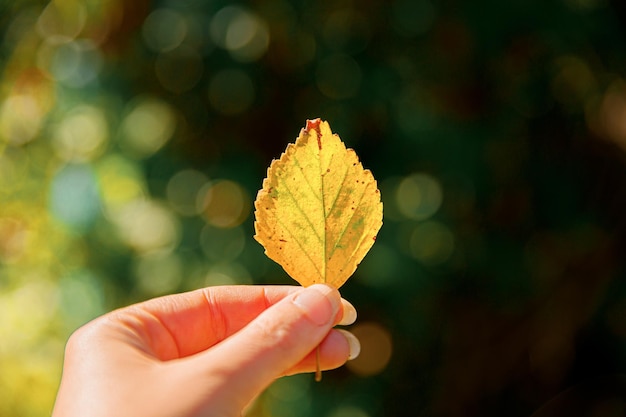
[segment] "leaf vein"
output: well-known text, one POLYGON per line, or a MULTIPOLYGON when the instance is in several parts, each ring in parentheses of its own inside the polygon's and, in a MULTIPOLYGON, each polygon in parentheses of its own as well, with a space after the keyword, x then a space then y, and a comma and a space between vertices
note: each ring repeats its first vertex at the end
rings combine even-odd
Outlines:
MULTIPOLYGON (((344 269, 347 265, 351 263, 354 258, 354 256, 359 250, 365 241, 366 238, 370 236, 365 233, 363 234, 362 234, 360 239, 353 252, 349 257, 346 257, 346 262, 342 265, 341 270, 345 270, 344 269)), ((368 211, 367 215, 369 218, 369 216, 375 208, 375 206, 374 206, 368 211)))
POLYGON ((277 217, 277 220, 284 230, 286 230, 297 244, 300 249, 305 255, 308 260, 309 260, 320 277, 322 276, 321 272, 310 255, 305 249, 303 245, 298 238, 292 231, 292 230, 285 225, 279 217, 277 217))
MULTIPOLYGON (((323 255, 322 260, 324 271, 323 278, 323 282, 326 283, 327 281, 328 270, 327 269, 328 264, 326 256, 326 246, 328 232, 326 212, 325 201, 324 196, 325 192, 324 183, 324 176, 322 172, 321 147, 320 145, 317 161, 318 163, 318 172, 320 177, 321 197, 322 213, 324 221, 324 228, 322 245, 322 249, 323 255)), ((331 153, 331 162, 333 156, 331 153)), ((320 139, 318 136, 318 140, 320 139)))
POLYGON ((318 195, 316 191, 311 184, 306 176, 303 168, 300 164, 298 159, 297 158, 295 153, 293 157, 295 164, 299 169, 305 181, 312 193, 315 197, 317 199, 320 201, 322 200, 323 196, 318 195))
POLYGON ((348 176, 349 168, 349 166, 346 166, 346 168, 341 184, 335 197, 332 203, 328 213, 328 216, 325 216, 326 218, 329 217, 335 207, 335 206, 343 188, 346 180, 348 176))
POLYGON ((287 192, 292 200, 294 205, 306 220, 310 227, 313 233, 317 238, 322 245, 324 242, 315 229, 314 225, 309 217, 304 211, 293 194, 291 190, 285 181, 284 178, 280 178, 281 181, 287 192))
MULTIPOLYGON (((370 187, 371 183, 367 183, 363 190, 363 191, 355 208, 352 212, 349 220, 336 240, 329 256, 330 259, 333 255, 345 233, 350 225, 353 221, 355 217, 357 211, 357 207, 360 207, 367 190, 370 187)), ((364 215, 360 217, 366 218, 364 215)))

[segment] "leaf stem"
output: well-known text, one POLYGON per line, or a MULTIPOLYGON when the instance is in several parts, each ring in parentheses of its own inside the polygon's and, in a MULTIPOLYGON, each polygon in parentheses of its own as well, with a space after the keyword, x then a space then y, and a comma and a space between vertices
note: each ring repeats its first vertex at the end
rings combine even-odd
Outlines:
POLYGON ((316 365, 315 380, 316 382, 320 382, 322 379, 322 373, 320 367, 320 350, 319 345, 316 349, 316 365))

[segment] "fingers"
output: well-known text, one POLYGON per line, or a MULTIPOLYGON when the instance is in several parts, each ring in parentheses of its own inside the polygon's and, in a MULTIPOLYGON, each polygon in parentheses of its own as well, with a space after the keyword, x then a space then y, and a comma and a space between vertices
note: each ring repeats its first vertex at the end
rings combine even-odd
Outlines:
MULTIPOLYGON (((161 360, 169 360, 189 356, 207 349, 242 329, 264 311, 284 298, 301 290, 299 286, 218 286, 154 299, 116 311, 110 315, 132 330, 132 334, 149 347, 150 352, 161 360)), ((340 308, 334 323, 343 325, 352 324, 356 318, 356 311, 350 303, 342 299, 340 308)))
POLYGON ((292 286, 218 286, 157 298, 119 310, 111 314, 114 319, 133 329, 135 336, 141 339, 140 342, 148 344, 152 353, 161 360, 169 360, 188 356, 205 350, 238 331, 269 307, 285 297, 298 291, 302 287, 292 286))
POLYGON ((241 398, 251 398, 279 376, 312 368, 314 350, 322 342, 323 368, 331 368, 339 366, 345 362, 351 353, 351 345, 345 335, 331 329, 336 323, 343 306, 338 291, 332 287, 318 284, 303 289, 287 296, 282 300, 266 310, 248 325, 208 351, 195 356, 189 360, 193 369, 201 372, 204 367, 213 379, 217 375, 221 376, 220 386, 224 387, 222 394, 234 403, 241 398))
MULTIPOLYGON (((357 338, 348 331, 340 329, 333 329, 326 337, 319 346, 320 353, 319 356, 321 370, 329 370, 337 368, 345 364, 346 360, 351 360, 357 357, 360 352, 360 344, 357 338)), ((303 360, 293 367, 287 370, 284 375, 291 375, 299 373, 311 373, 315 371, 317 367, 317 358, 316 349, 313 349, 303 360)))

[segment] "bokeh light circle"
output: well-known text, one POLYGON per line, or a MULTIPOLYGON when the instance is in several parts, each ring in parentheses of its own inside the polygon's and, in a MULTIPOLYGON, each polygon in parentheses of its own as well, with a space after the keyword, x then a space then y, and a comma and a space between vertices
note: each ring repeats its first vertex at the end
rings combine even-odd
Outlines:
POLYGON ((99 108, 87 105, 81 105, 69 111, 66 116, 57 124, 53 131, 52 138, 52 143, 57 154, 60 158, 66 161, 84 162, 91 160, 102 152, 108 139, 108 128, 107 121, 103 112, 99 108))
POLYGON ((210 224, 217 227, 228 228, 240 225, 250 215, 251 205, 250 198, 247 193, 238 183, 228 180, 217 180, 206 185, 198 194, 197 204, 205 220, 210 224))
POLYGON ((147 187, 140 167, 135 161, 125 158, 118 154, 110 154, 97 162, 95 166, 101 196, 106 215, 111 213, 132 201, 140 199, 146 196, 147 192, 147 187))
POLYGON ((144 158, 150 156, 159 150, 173 135, 176 125, 176 118, 173 109, 164 101, 160 99, 151 97, 145 97, 136 100, 130 107, 121 124, 121 130, 120 147, 131 156, 139 158, 144 158))
POLYGON ((173 50, 183 42, 187 33, 187 24, 184 18, 177 11, 167 8, 162 8, 153 11, 145 20, 142 29, 143 39, 148 47, 157 52, 165 52, 173 50))
POLYGON ((399 183, 396 192, 396 204, 399 211, 406 217, 411 219, 422 220, 429 218, 437 212, 442 203, 443 195, 442 188, 438 180, 428 174, 416 173, 405 178, 399 183))
POLYGON ((42 107, 35 97, 25 94, 16 94, 8 97, 3 101, 0 107, 0 141, 16 145, 22 145, 34 139, 39 131, 44 113, 42 107))
POLYGON ((156 251, 170 252, 178 243, 180 232, 180 225, 177 218, 162 204, 153 200, 143 200, 139 199, 124 205, 111 214, 111 219, 117 227, 117 232, 121 240, 127 245, 139 253, 148 253, 156 251))
POLYGON ((174 210, 178 213, 185 216, 193 216, 199 213, 197 201, 198 192, 208 183, 208 177, 199 171, 191 169, 186 169, 179 172, 172 176, 168 182, 166 188, 166 194, 168 201, 174 210))
POLYGON ((67 226, 79 230, 83 230, 89 227, 100 213, 100 195, 96 176, 91 166, 87 165, 68 165, 59 170, 52 180, 49 195, 49 209, 55 218, 67 226))
POLYGON ((254 13, 244 8, 237 6, 226 6, 215 14, 210 25, 210 32, 212 40, 220 47, 227 50, 233 59, 242 62, 250 62, 258 60, 267 50, 270 39, 269 29, 265 21, 260 17, 254 13))
POLYGON ((75 1, 50 1, 39 16, 36 24, 36 28, 41 37, 49 41, 58 43, 67 41, 77 37, 85 26, 87 18, 87 11, 85 7, 81 2, 75 1))
POLYGON ((361 351, 359 356, 353 360, 346 363, 346 366, 354 373, 360 376, 371 376, 381 373, 387 366, 391 358, 393 349, 391 335, 389 331, 379 324, 374 322, 365 322, 351 327, 350 332, 354 334, 360 342, 361 346, 361 351))
POLYGON ((93 41, 89 40, 78 40, 67 43, 61 44, 54 50, 49 62, 49 70, 55 80, 69 87, 76 88, 84 87, 96 80, 100 72, 102 65, 102 57, 100 51, 93 41))

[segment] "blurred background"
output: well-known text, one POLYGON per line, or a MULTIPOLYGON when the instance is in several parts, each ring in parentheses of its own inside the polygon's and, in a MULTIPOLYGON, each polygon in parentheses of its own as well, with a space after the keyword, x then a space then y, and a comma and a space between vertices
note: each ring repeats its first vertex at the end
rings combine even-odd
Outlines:
POLYGON ((114 308, 164 294, 220 284, 295 284, 253 239, 253 201, 269 166, 310 118, 324 118, 377 177, 384 201, 384 224, 376 243, 342 293, 361 314, 352 329, 363 342, 362 356, 339 370, 326 372, 318 385, 309 374, 279 380, 258 399, 247 415, 267 417, 483 416, 582 415, 598 417, 626 415, 623 377, 626 364, 626 6, 619 0, 479 1, 392 0, 261 0, 233 2, 217 0, 2 0, 0 12, 0 416, 49 416, 59 382, 64 344, 70 333, 85 322, 114 308))

